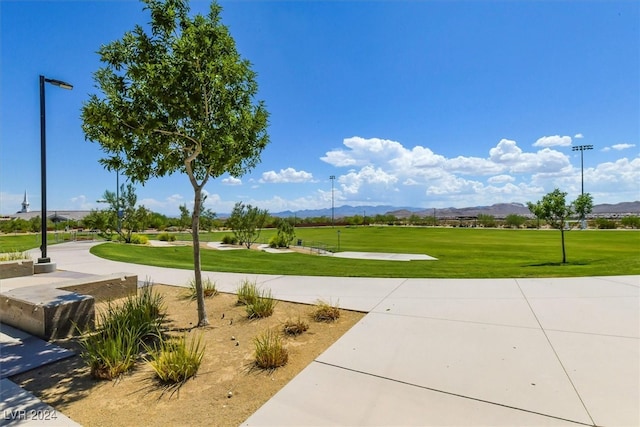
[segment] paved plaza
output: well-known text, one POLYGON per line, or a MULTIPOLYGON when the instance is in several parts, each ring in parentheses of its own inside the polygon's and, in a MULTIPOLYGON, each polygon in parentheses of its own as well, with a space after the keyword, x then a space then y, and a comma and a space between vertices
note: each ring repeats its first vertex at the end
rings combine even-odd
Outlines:
MULTIPOLYGON (((221 291, 234 293, 241 279, 248 278, 269 287, 277 299, 313 304, 318 298, 338 302, 341 308, 367 312, 365 317, 242 424, 249 426, 410 426, 548 426, 565 425, 640 426, 640 276, 527 279, 380 279, 257 275, 205 272, 221 291)), ((186 286, 192 275, 191 271, 113 262, 92 256, 88 250, 93 243, 74 243, 50 246, 49 253, 59 272, 2 281, 2 292, 17 287, 63 280, 90 274, 132 273, 157 283, 186 286)), ((0 411, 14 410, 39 402, 5 378, 16 372, 10 363, 31 367, 30 353, 9 354, 31 338, 3 326, 0 347, 3 368, 0 411)), ((51 425, 76 425, 70 420, 59 420, 51 425)), ((0 419, 0 425, 19 425, 0 419)))

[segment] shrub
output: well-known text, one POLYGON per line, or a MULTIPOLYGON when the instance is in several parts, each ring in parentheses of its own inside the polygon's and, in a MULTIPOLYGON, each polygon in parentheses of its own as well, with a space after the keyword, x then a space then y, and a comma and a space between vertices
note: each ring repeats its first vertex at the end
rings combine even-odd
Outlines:
POLYGON ((29 255, 25 252, 15 251, 11 251, 13 252, 4 253, 0 254, 0 261, 12 261, 25 260, 29 260, 31 259, 29 255))
POLYGON ((640 216, 631 215, 629 216, 623 217, 620 221, 623 226, 636 229, 640 227, 640 216))
POLYGON ((253 303, 246 305, 246 309, 247 315, 249 319, 256 318, 263 318, 268 317, 272 315, 277 301, 272 296, 271 290, 263 290, 258 292, 258 294, 253 303))
POLYGON ((255 349, 255 362, 258 367, 264 369, 274 369, 278 367, 283 366, 288 362, 288 350, 282 345, 282 341, 278 333, 270 329, 254 339, 255 349))
POLYGON ((138 341, 136 331, 124 329, 119 333, 115 334, 110 333, 98 332, 94 334, 84 336, 80 341, 83 351, 81 357, 89 367, 91 376, 97 379, 103 379, 112 380, 133 367, 138 351, 138 341))
POLYGON ((605 218, 597 218, 595 221, 596 225, 598 229, 615 229, 616 227, 616 222, 605 218))
POLYGON ((244 279, 241 283, 237 290, 238 305, 249 305, 254 303, 258 296, 259 292, 255 281, 251 283, 248 279, 244 279))
POLYGON ((130 243, 144 245, 148 243, 148 237, 144 235, 134 234, 132 234, 130 243))
POLYGON ((332 306, 331 304, 321 300, 318 300, 312 313, 313 319, 318 322, 332 322, 337 320, 340 316, 340 312, 337 304, 332 306))
MULTIPOLYGON (((215 282, 212 282, 208 277, 203 280, 202 284, 204 297, 207 298, 212 297, 218 294, 218 291, 215 282)), ((197 300, 197 293, 196 288, 195 279, 190 279, 189 286, 185 294, 185 298, 191 300, 197 300)))
POLYGON ((309 325, 299 317, 295 320, 287 319, 284 324, 283 331, 286 335, 290 335, 294 336, 299 335, 308 330, 309 325))
POLYGON ((238 240, 236 236, 230 235, 224 235, 222 239, 222 243, 225 244, 234 245, 238 244, 238 240))
POLYGON ((270 238, 269 243, 269 247, 274 248, 282 248, 287 246, 285 239, 281 236, 279 235, 275 235, 270 238))
POLYGON ((176 240, 176 236, 167 232, 163 232, 163 233, 158 234, 157 238, 161 241, 173 242, 176 240))
POLYGON ((186 335, 179 339, 171 338, 160 340, 159 345, 153 348, 147 347, 149 354, 148 360, 156 375, 162 382, 175 384, 183 382, 196 374, 202 361, 205 349, 205 347, 202 343, 202 335, 196 337, 195 334, 187 345, 186 335))
POLYGON ((109 303, 106 310, 98 315, 98 330, 94 333, 85 333, 80 342, 83 349, 81 356, 89 366, 93 377, 100 379, 112 379, 131 368, 134 363, 144 341, 151 336, 159 336, 159 329, 164 317, 164 304, 162 296, 154 292, 151 284, 146 283, 135 297, 128 297, 122 305, 117 306, 109 303))

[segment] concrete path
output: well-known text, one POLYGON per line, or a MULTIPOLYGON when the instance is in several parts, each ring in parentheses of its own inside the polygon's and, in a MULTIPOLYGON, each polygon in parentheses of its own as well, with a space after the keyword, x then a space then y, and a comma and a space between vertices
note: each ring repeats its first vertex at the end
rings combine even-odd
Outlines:
MULTIPOLYGON (((639 426, 640 419, 640 276, 550 279, 376 279, 205 273, 224 291, 234 292, 242 279, 249 278, 269 287, 277 298, 307 303, 322 299, 338 302, 342 308, 366 311, 367 315, 330 348, 322 354, 243 424, 248 426, 361 425, 417 425, 522 426, 563 425, 639 426)), ((71 243, 49 247, 49 255, 66 274, 106 274, 114 272, 129 272, 158 283, 186 285, 191 276, 189 271, 126 264, 103 260, 88 254, 89 243, 71 243)))

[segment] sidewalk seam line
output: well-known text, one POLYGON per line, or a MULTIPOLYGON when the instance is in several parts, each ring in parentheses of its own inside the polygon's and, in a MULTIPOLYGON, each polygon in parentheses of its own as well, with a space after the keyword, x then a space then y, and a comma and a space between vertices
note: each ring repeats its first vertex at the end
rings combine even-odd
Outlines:
POLYGON ((580 425, 589 426, 595 426, 595 424, 590 424, 582 422, 530 410, 516 407, 500 403, 469 396, 416 384, 401 380, 391 378, 342 366, 337 365, 330 363, 317 360, 313 362, 327 366, 336 368, 392 382, 434 392, 488 404, 533 414, 541 416, 565 421, 580 425))
POLYGON ((531 311, 531 312, 539 326, 554 354, 576 394, 587 414, 591 420, 594 427, 596 424, 585 403, 577 388, 568 372, 555 348, 548 335, 546 330, 542 325, 530 302, 521 287, 518 279, 514 279, 514 280, 531 311))

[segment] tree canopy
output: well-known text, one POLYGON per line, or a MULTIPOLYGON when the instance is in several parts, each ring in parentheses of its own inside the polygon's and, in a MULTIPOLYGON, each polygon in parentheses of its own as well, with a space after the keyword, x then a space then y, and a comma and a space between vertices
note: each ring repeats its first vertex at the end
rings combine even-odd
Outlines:
POLYGON ((571 227, 567 221, 574 213, 578 212, 582 218, 591 211, 593 204, 591 195, 587 193, 580 196, 571 204, 567 204, 566 199, 567 193, 563 192, 556 188, 555 190, 547 194, 539 201, 535 203, 529 202, 527 205, 530 211, 538 218, 544 220, 553 228, 560 230, 561 234, 562 254, 562 263, 566 263, 565 234, 564 236, 565 229, 571 227))
POLYGON ((237 202, 234 207, 232 212, 226 223, 229 228, 231 228, 239 243, 244 245, 248 248, 258 240, 261 230, 264 226, 269 216, 267 209, 260 209, 249 204, 246 205, 241 202, 237 202))
POLYGON ((100 162, 109 170, 119 169, 135 183, 175 173, 186 173, 194 191, 194 202, 191 227, 193 234, 195 282, 197 293, 199 326, 208 324, 202 294, 198 232, 203 188, 208 180, 226 174, 239 177, 257 164, 261 153, 269 141, 267 132, 268 115, 264 102, 254 100, 258 90, 256 75, 249 62, 237 52, 234 40, 221 20, 221 7, 213 1, 207 15, 189 16, 188 0, 142 0, 152 19, 147 28, 137 25, 120 39, 101 46, 98 52, 103 66, 93 74, 101 95, 92 94, 82 108, 83 129, 86 139, 99 143, 106 155, 100 162))

